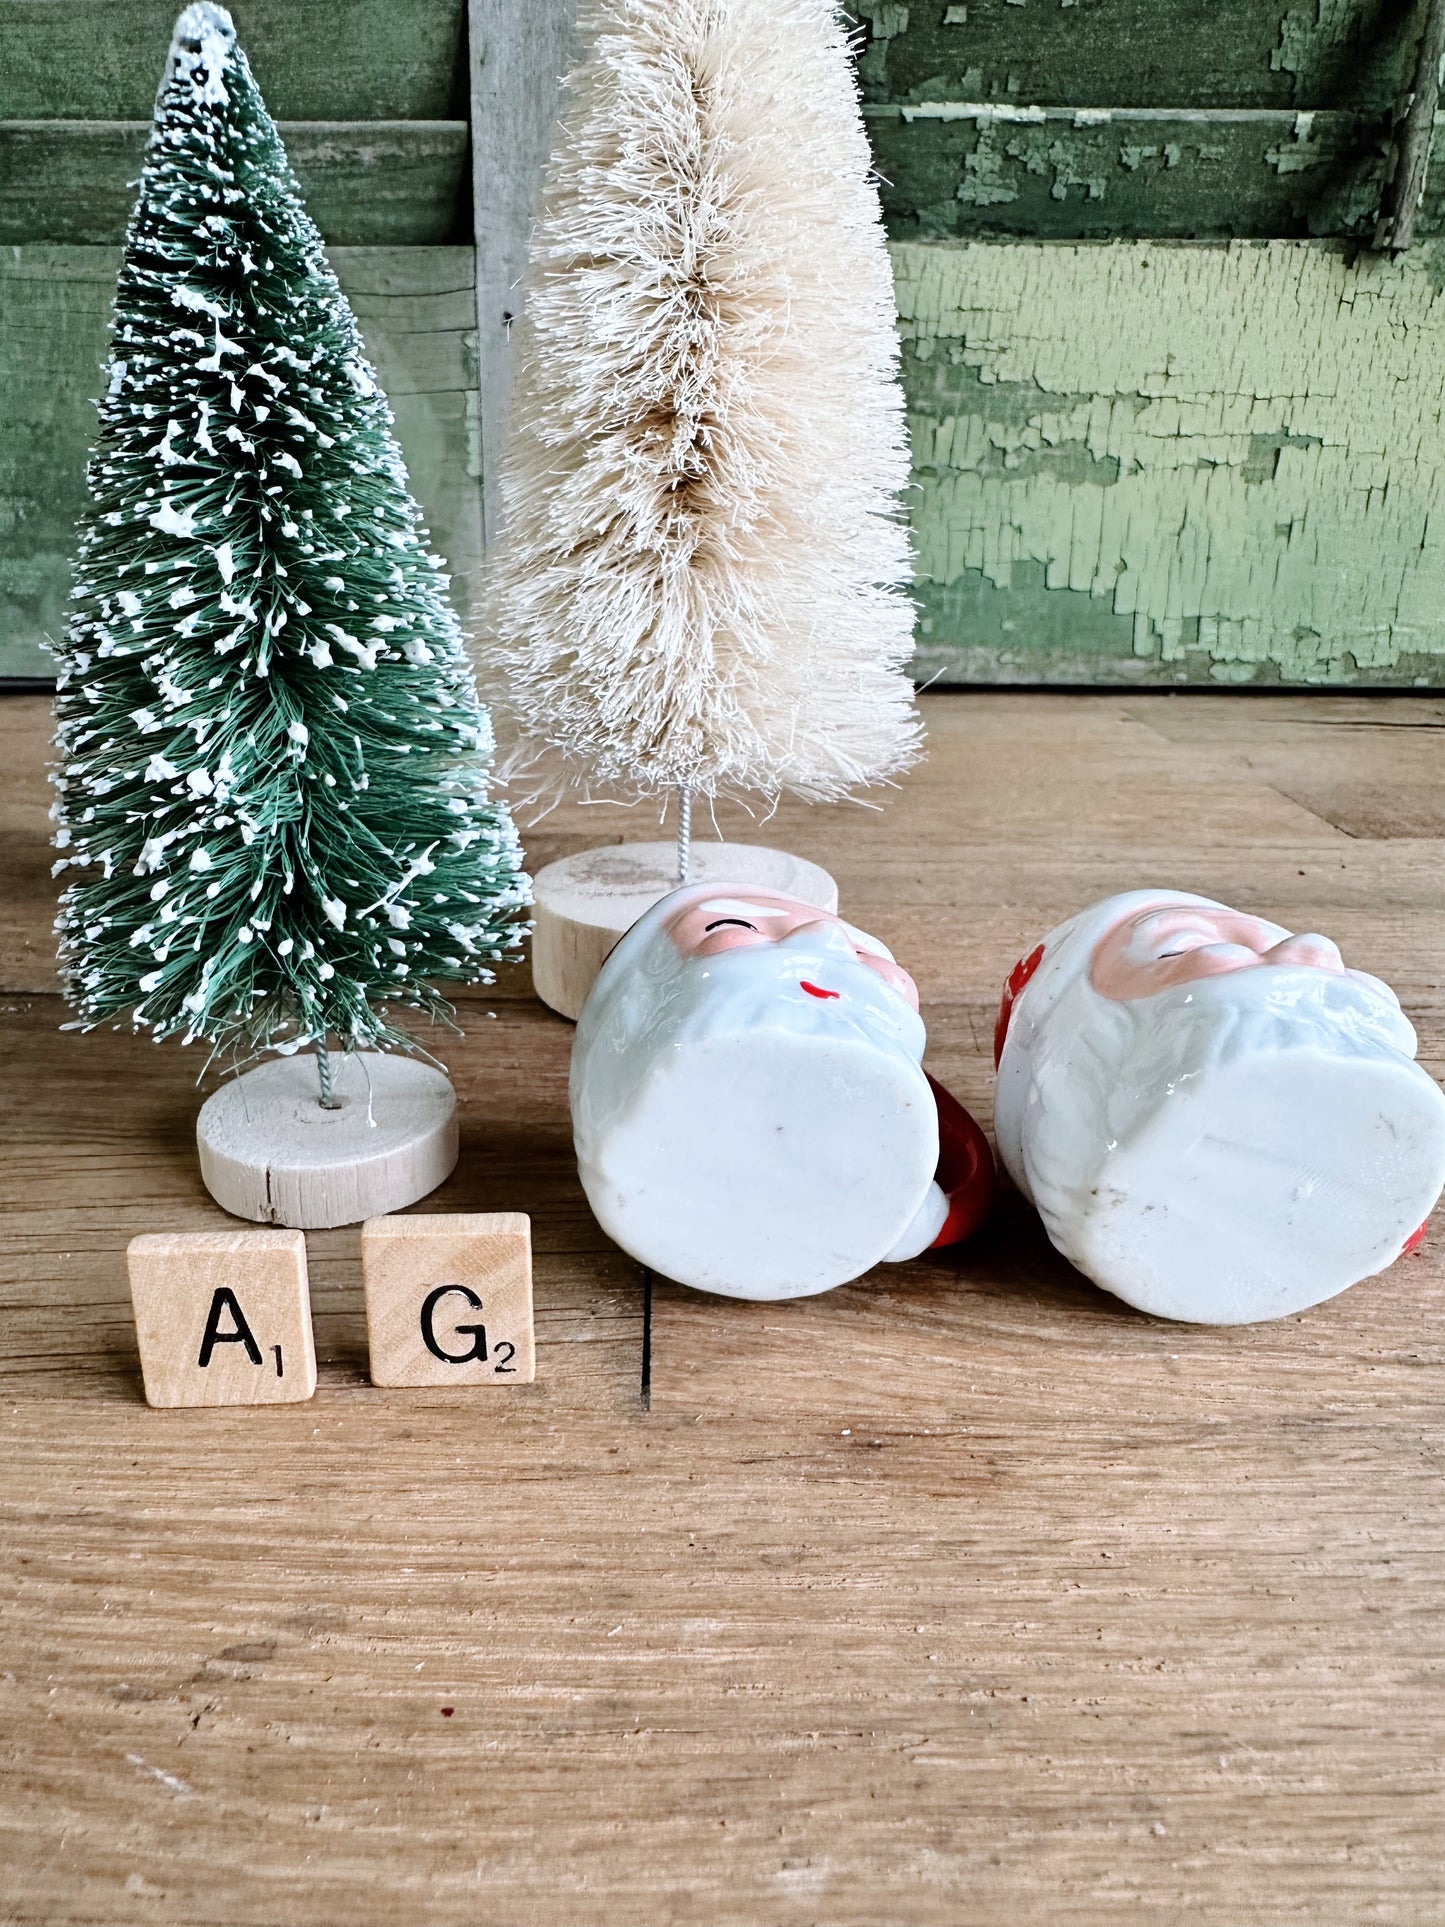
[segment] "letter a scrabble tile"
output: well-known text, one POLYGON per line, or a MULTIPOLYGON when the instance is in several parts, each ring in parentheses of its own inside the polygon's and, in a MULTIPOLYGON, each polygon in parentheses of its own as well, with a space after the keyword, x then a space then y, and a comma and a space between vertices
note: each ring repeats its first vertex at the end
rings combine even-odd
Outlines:
POLYGON ((139 1235, 128 1244, 127 1259, 147 1403, 164 1407, 300 1402, 311 1398, 317 1385, 304 1233, 290 1230, 238 1230, 139 1235))
POLYGON ((372 1381, 379 1386, 453 1386, 508 1385, 531 1382, 535 1375, 532 1298, 530 1220, 523 1213, 390 1215, 367 1220, 362 1231, 362 1256, 372 1381))

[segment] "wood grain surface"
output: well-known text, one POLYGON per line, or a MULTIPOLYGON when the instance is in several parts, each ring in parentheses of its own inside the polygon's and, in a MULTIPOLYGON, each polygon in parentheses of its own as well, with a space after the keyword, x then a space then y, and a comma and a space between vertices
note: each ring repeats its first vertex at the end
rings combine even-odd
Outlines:
MULTIPOLYGON (((123 1258, 131 1234, 224 1225, 200 1189, 191 1142, 200 1060, 123 1035, 64 1033, 50 957, 42 701, 0 702, 0 1035, 5 1049, 0 1351, 0 1919, 17 1923, 549 1927, 649 1921, 728 1927, 1280 1927, 1445 1922, 1442 1234, 1389 1275, 1285 1325, 1217 1332, 1154 1324, 1095 1292, 1051 1254, 1016 1199, 981 1240, 943 1264, 882 1269, 856 1288, 792 1307, 723 1305, 660 1286, 652 1306, 650 1407, 643 1402, 644 1282, 595 1229, 575 1182, 564 1096, 571 1028, 529 999, 524 969, 461 1010, 468 1036, 443 1048, 461 1097, 462 1164, 426 1210, 527 1211, 534 1241, 538 1381, 499 1397, 369 1386, 357 1233, 308 1239, 321 1382, 313 1403, 264 1411, 150 1412, 141 1401, 123 1258)), ((1445 1057, 1440 700, 1173 695, 939 695, 925 700, 931 757, 881 811, 784 807, 759 834, 831 869, 848 916, 888 941, 920 979, 933 1071, 988 1118, 988 1033, 1003 972, 1056 918, 1110 888, 1174 881, 1336 936, 1349 959, 1395 982, 1437 1075, 1445 1057)), ((651 824, 569 806, 528 840, 534 863, 651 824)))

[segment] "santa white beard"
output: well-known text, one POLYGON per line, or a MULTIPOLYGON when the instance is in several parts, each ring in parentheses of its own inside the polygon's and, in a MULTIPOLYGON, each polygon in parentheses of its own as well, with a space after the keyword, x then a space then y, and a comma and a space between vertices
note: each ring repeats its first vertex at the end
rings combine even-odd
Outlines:
POLYGON ((741 948, 708 958, 681 958, 654 910, 625 937, 604 966, 580 1018, 572 1059, 571 1101, 580 1177, 598 1222, 621 1247, 669 1279, 722 1295, 773 1300, 815 1294, 857 1277, 899 1247, 931 1194, 939 1147, 937 1106, 921 1068, 925 1026, 903 998, 858 959, 841 928, 810 926, 777 943, 741 948), (822 1000, 799 988, 804 980, 841 994, 822 1000))
POLYGON ((996 1117, 1000 1153, 1015 1182, 1035 1202, 1054 1245, 1089 1277, 1137 1308, 1165 1318, 1236 1324, 1284 1316, 1325 1300, 1393 1262, 1445 1186, 1445 1095, 1414 1061, 1415 1035, 1388 986, 1362 974, 1266 965, 1203 979, 1126 1003, 1100 996, 1082 968, 1033 1027, 1026 1022, 1005 1047, 996 1117))

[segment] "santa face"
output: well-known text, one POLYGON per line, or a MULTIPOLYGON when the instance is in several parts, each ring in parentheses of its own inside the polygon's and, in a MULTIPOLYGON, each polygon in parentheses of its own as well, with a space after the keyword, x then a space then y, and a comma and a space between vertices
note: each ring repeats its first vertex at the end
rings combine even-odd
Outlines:
POLYGON ((728 1295, 778 1299, 818 1292, 858 1276, 892 1251, 916 1219, 933 1182, 939 1147, 937 1109, 920 1064, 925 1037, 912 982, 876 940, 809 906, 762 891, 729 892, 710 884, 675 892, 638 922, 607 959, 582 1012, 573 1053, 571 1093, 579 1172, 598 1220, 623 1248, 670 1279, 728 1295))
MULTIPOLYGON (((920 1005, 916 986, 909 973, 898 965, 884 944, 834 915, 778 893, 751 889, 740 895, 728 895, 715 890, 694 891, 662 923, 680 956, 698 958, 717 956, 736 950, 780 943, 802 932, 818 933, 830 929, 840 933, 855 958, 881 978, 917 1011, 920 1005)), ((834 994, 823 986, 812 986, 812 994, 826 1000, 834 994)))
POLYGON ((1388 985, 1345 966, 1334 944, 1179 893, 1149 892, 1105 902, 1058 927, 1033 954, 1005 1020, 995 1121, 1000 1153, 1019 1187, 1037 1204, 1053 1242, 1087 1275, 1136 1306, 1163 1316, 1226 1324, 1283 1315, 1319 1302, 1395 1260, 1445 1184, 1445 1096, 1414 1062, 1415 1036, 1388 985))
POLYGON ((1292 935, 1271 922, 1224 908, 1181 900, 1163 903, 1123 917, 1096 942, 1089 968, 1093 985, 1104 996, 1123 1001, 1150 996, 1170 987, 1249 968, 1297 966, 1344 974, 1345 966, 1335 943, 1317 934, 1292 935))

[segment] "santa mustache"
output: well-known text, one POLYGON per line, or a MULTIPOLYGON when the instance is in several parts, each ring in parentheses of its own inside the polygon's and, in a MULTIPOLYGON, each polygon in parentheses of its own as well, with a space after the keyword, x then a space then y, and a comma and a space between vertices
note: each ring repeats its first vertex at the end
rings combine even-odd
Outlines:
POLYGON ((1302 965, 1256 966, 1171 987, 1147 997, 1123 1001, 1103 996, 1082 972, 1054 1003, 1047 1022, 1056 1047, 1035 1060, 1033 1074, 1039 1107, 1033 1128, 1029 1190, 1053 1230, 1051 1197, 1068 1195, 1077 1181, 1078 1130, 1082 1124, 1102 1157, 1110 1145, 1127 1140, 1172 1094, 1207 1081, 1211 1073, 1245 1060, 1279 1059, 1301 1052, 1337 1059, 1415 1056, 1416 1035, 1390 987, 1364 973, 1335 971, 1302 965))
POLYGON ((1227 1058, 1240 1050, 1282 1050, 1305 1047, 1335 1055, 1383 1049, 1414 1056, 1416 1035, 1390 986, 1362 971, 1322 969, 1306 963, 1255 965, 1173 986, 1150 997, 1121 1004, 1111 1000, 1119 1028, 1128 1035, 1166 1033, 1195 1041, 1200 1066, 1227 1058))
POLYGON ((851 1029, 873 1046, 903 1050, 916 1061, 922 1056, 925 1032, 921 1019, 898 990, 858 958, 849 935, 836 923, 821 922, 801 927, 778 941, 745 947, 704 958, 682 958, 673 950, 670 970, 664 966, 671 1015, 676 1016, 686 1007, 689 1037, 698 1039, 760 1029, 785 1030, 791 1034, 825 1034, 835 1038, 851 1029))

